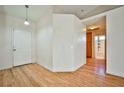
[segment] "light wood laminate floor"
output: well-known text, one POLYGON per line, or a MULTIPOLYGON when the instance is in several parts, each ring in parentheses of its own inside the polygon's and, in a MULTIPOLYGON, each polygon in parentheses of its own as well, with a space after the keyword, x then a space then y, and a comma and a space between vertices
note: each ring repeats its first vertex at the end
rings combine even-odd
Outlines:
POLYGON ((59 73, 54 73, 47 70, 41 66, 37 64, 30 64, 17 67, 11 68, 12 69, 2 70, 0 72, 0 86, 5 87, 13 87, 11 86, 20 87, 55 87, 68 87, 66 86, 73 87, 77 87, 86 86, 90 87, 95 86, 101 87, 108 86, 124 86, 124 78, 116 77, 118 76, 106 75, 104 73, 105 71, 104 66, 102 61, 99 61, 93 62, 90 60, 87 64, 81 67, 81 68, 74 72, 69 72, 63 73, 65 72, 59 73))

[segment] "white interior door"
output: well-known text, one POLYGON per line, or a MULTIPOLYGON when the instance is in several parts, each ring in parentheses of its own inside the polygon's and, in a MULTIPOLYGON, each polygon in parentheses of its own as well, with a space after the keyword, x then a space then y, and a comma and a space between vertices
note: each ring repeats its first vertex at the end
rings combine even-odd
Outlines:
POLYGON ((14 66, 16 66, 26 64, 31 63, 31 32, 30 31, 18 30, 14 30, 14 50, 13 48, 14 56, 14 66))

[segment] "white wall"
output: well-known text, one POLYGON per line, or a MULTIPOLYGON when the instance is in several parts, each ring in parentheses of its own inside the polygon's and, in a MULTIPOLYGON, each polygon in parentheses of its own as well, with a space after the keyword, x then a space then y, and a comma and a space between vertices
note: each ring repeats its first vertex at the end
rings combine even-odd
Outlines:
POLYGON ((124 40, 123 42, 124 38, 124 7, 120 7, 122 8, 116 9, 114 10, 109 12, 107 15, 107 73, 124 77, 124 40))
POLYGON ((86 32, 82 30, 86 28, 86 26, 82 23, 80 21, 75 15, 74 17, 74 23, 73 28, 74 26, 73 39, 74 51, 73 55, 74 61, 74 68, 73 69, 75 70, 82 66, 82 65, 86 64, 86 32))
POLYGON ((36 49, 37 53, 37 63, 41 65, 50 70, 52 70, 52 40, 53 34, 52 19, 52 8, 48 6, 46 6, 46 7, 45 11, 46 10, 43 14, 43 15, 39 20, 37 24, 37 28, 36 39, 37 37, 36 41, 37 39, 36 43, 37 51, 36 49))
POLYGON ((39 21, 37 25, 37 31, 36 35, 37 39, 37 63, 53 72, 65 72, 74 71, 84 64, 85 64, 86 60, 85 44, 86 34, 85 32, 82 32, 83 28, 84 27, 80 21, 76 16, 68 14, 54 14, 52 13, 52 9, 49 7, 45 7, 47 8, 46 11, 39 21))
POLYGON ((6 16, 2 14, 0 14, 0 69, 3 69, 12 67, 12 54, 11 39, 11 34, 9 30, 7 29, 6 24, 6 16))
POLYGON ((15 29, 24 29, 32 31, 32 62, 36 62, 35 59, 35 48, 34 39, 35 41, 34 36, 34 34, 33 34, 35 30, 35 25, 32 23, 30 27, 26 27, 23 23, 24 23, 24 20, 22 19, 9 16, 2 14, 0 14, 0 21, 1 19, 0 24, 0 69, 4 69, 9 68, 13 66, 13 55, 12 46, 13 48, 12 40, 13 42, 12 37, 12 31, 13 27, 15 29))
POLYGON ((73 23, 74 20, 73 19, 74 16, 73 15, 63 14, 53 14, 53 27, 54 31, 53 46, 53 71, 58 71, 56 72, 63 71, 72 71, 73 69, 73 47, 72 49, 73 45, 73 32, 74 28, 73 23))
POLYGON ((76 16, 69 14, 53 14, 53 25, 54 31, 53 48, 53 71, 57 72, 70 71, 74 71, 84 64, 86 63, 86 40, 85 42, 86 37, 86 33, 84 32, 82 32, 84 27, 85 27, 76 16))

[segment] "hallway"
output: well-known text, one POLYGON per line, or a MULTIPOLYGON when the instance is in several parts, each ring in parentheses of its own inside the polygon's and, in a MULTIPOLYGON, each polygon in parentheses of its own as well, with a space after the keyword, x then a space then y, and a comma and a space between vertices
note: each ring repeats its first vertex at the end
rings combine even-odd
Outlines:
POLYGON ((95 59, 87 58, 87 66, 90 66, 90 69, 91 67, 94 72, 95 73, 101 75, 105 75, 106 70, 105 61, 104 59, 95 59))

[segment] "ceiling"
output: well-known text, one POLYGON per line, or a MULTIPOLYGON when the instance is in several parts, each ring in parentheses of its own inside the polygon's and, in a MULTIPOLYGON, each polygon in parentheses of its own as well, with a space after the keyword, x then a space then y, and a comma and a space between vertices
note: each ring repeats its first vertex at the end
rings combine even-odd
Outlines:
POLYGON ((91 11, 92 11, 99 6, 95 5, 57 5, 53 7, 53 12, 56 13, 60 13, 64 14, 62 13, 67 14, 73 14, 80 18, 81 18, 86 14, 91 11))
MULTIPOLYGON (((47 6, 47 7, 51 7, 53 9, 53 13, 71 14, 73 14, 80 18, 81 19, 86 18, 91 16, 96 15, 103 12, 119 7, 121 6, 117 5, 54 5, 52 6, 47 6)), ((21 5, 6 5, 4 6, 0 5, 0 12, 3 13, 13 16, 18 17, 25 18, 25 6, 21 5)), ((29 19, 30 19, 34 21, 38 21, 40 17, 44 14, 46 10, 46 5, 30 5, 29 8, 29 13, 28 11, 29 15, 28 13, 29 17, 28 15, 29 19)))
MULTIPOLYGON (((24 5, 3 5, 5 6, 0 5, 0 12, 4 13, 8 15, 16 17, 25 18, 26 13, 26 9, 24 5)), ((43 5, 29 5, 28 14, 28 18, 33 21, 38 21, 43 14, 45 13, 46 9, 49 9, 47 8, 51 6, 43 5)))
POLYGON ((92 27, 99 27, 102 31, 102 29, 106 29, 106 17, 105 16, 101 16, 103 17, 95 18, 93 19, 86 22, 85 22, 87 29, 91 28, 92 27))
POLYGON ((121 5, 57 5, 53 7, 53 12, 56 13, 72 14, 76 15, 78 18, 82 19, 95 15, 102 13, 106 11, 111 10, 115 8, 121 7, 121 5))

